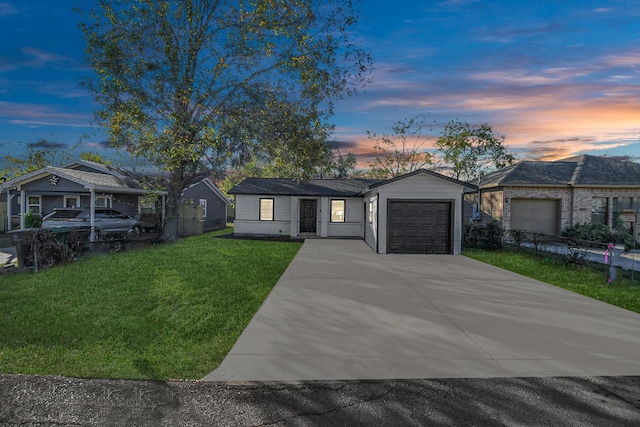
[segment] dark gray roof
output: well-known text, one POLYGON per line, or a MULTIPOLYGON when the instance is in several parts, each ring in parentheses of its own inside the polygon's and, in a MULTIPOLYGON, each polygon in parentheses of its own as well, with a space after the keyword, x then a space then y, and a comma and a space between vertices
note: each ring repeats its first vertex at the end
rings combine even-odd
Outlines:
POLYGON ((231 189, 228 194, 259 195, 329 196, 341 196, 345 197, 362 195, 368 189, 373 188, 411 176, 419 174, 426 174, 467 187, 475 189, 475 186, 429 170, 421 169, 410 173, 386 180, 378 179, 314 179, 300 184, 292 179, 278 178, 248 178, 231 189))
POLYGON ((367 187, 380 181, 371 179, 313 179, 307 182, 299 183, 292 179, 280 178, 248 178, 243 181, 229 190, 228 194, 261 195, 281 195, 314 196, 341 196, 345 197, 356 196, 367 187))
POLYGON ((573 185, 640 185, 640 164, 633 162, 595 156, 583 155, 568 159, 565 161, 575 160, 577 164, 574 181, 573 185))
POLYGON ((551 185, 566 186, 570 185, 577 186, 619 186, 623 185, 640 186, 640 164, 632 162, 590 155, 580 155, 552 162, 538 161, 523 161, 511 166, 489 174, 481 178, 481 188, 513 185, 536 186, 547 186, 551 185))
POLYGON ((371 184, 368 188, 373 188, 393 182, 406 178, 413 175, 424 174, 432 176, 441 179, 469 188, 473 189, 477 189, 477 186, 472 183, 467 183, 445 175, 443 175, 434 171, 423 169, 419 169, 412 172, 392 178, 385 180, 378 180, 378 182, 371 184))
POLYGON ((568 185, 571 181, 576 165, 575 163, 567 162, 545 162, 523 161, 516 164, 494 172, 487 175, 481 178, 481 187, 507 185, 568 185))

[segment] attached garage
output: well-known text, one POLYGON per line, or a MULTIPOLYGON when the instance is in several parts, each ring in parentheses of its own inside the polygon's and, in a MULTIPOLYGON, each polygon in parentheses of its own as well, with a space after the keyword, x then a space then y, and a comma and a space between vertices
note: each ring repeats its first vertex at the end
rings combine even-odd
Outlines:
POLYGON ((522 230, 554 236, 558 234, 560 223, 560 201, 555 199, 511 199, 511 205, 510 209, 511 217, 510 221, 512 230, 522 230))
POLYGON ((414 253, 451 254, 452 224, 452 207, 450 202, 446 202, 411 200, 388 200, 387 227, 388 253, 414 253))
POLYGON ((370 185, 364 192, 364 197, 367 215, 365 216, 364 239, 367 244, 378 253, 427 254, 460 254, 462 245, 462 202, 465 191, 478 191, 474 187, 432 171, 420 170, 411 173, 370 185))

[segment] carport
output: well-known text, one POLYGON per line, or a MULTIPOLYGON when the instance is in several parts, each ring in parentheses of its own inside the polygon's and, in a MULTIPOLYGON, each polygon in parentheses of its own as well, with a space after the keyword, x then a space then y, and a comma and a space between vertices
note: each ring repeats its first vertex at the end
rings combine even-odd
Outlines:
POLYGON ((436 378, 587 376, 640 375, 640 315, 585 297, 462 256, 374 254, 361 240, 311 239, 306 242, 223 362, 206 380, 249 381, 436 378))

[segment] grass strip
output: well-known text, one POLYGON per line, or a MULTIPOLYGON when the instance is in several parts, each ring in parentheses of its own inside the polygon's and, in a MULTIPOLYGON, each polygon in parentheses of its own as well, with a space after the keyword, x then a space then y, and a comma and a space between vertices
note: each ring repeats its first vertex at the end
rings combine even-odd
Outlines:
POLYGON ((465 256, 532 278, 583 295, 635 312, 640 314, 640 297, 639 276, 633 284, 628 278, 620 276, 613 285, 608 285, 606 273, 585 266, 581 266, 560 261, 553 257, 541 257, 525 252, 513 250, 485 251, 487 250, 468 249, 463 252, 465 256))
POLYGON ((58 375, 80 377, 149 379, 200 379, 219 365, 300 248, 302 243, 220 239, 210 233, 183 239, 177 242, 112 254, 88 257, 72 263, 51 268, 39 273, 17 274, 0 277, 0 373, 58 375))

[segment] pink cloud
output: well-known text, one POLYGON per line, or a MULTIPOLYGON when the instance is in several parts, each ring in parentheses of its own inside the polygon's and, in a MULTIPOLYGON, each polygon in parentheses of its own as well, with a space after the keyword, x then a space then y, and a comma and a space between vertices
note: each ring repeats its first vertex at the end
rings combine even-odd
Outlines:
POLYGON ((24 65, 26 65, 37 68, 46 66, 50 64, 63 63, 74 62, 71 58, 61 55, 36 48, 26 47, 22 49, 23 54, 28 58, 24 65))
POLYGON ((0 101, 0 118, 14 124, 34 126, 43 126, 82 127, 88 127, 90 123, 90 117, 84 114, 80 115, 76 114, 61 112, 50 106, 4 102, 0 101))

